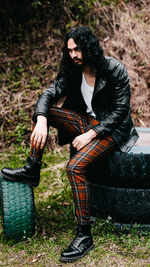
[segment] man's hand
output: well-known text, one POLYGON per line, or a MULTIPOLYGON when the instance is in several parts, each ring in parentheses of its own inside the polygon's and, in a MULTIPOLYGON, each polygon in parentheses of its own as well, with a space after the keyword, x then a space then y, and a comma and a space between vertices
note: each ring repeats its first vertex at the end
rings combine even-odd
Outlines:
POLYGON ((31 146, 33 143, 33 146, 37 149, 41 148, 42 149, 44 147, 47 137, 48 132, 47 127, 47 120, 44 116, 40 115, 38 115, 37 120, 36 126, 35 127, 33 131, 30 139, 31 143, 31 146))
POLYGON ((98 135, 98 133, 92 129, 90 130, 86 133, 80 135, 75 138, 72 143, 73 147, 77 149, 78 150, 82 149, 84 146, 85 146, 93 139, 98 135))

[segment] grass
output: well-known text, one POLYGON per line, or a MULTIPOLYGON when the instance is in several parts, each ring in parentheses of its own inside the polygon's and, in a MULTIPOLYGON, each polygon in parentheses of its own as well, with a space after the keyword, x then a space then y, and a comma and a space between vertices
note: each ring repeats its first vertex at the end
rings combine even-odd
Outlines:
MULTIPOLYGON (((75 233, 76 222, 75 220, 71 189, 65 171, 65 166, 68 160, 68 147, 66 146, 50 152, 46 151, 43 158, 43 165, 41 173, 41 182, 38 188, 34 189, 36 209, 36 227, 37 227, 35 236, 28 240, 16 243, 13 241, 7 241, 3 238, 2 217, 0 215, 0 266, 65 266, 65 264, 59 263, 59 257, 63 248, 67 247, 75 233)), ((87 256, 76 262, 68 264, 66 266, 139 266, 150 266, 150 255, 149 251, 150 247, 150 234, 146 232, 140 232, 133 230, 127 233, 121 233, 114 228, 110 220, 104 220, 97 217, 92 229, 95 247, 87 256)), ((22 165, 27 156, 29 151, 24 148, 19 148, 15 145, 10 152, 4 151, 0 153, 0 167, 6 166, 15 168, 22 165)))

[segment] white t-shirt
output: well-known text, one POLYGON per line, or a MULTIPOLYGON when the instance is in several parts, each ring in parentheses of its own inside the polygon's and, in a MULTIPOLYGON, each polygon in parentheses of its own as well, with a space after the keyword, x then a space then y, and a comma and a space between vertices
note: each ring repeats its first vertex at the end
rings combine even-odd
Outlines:
POLYGON ((88 84, 85 78, 84 73, 82 73, 82 77, 81 90, 84 100, 87 106, 87 108, 86 112, 94 117, 96 117, 96 116, 92 109, 91 102, 93 94, 94 88, 94 87, 88 85, 88 84))

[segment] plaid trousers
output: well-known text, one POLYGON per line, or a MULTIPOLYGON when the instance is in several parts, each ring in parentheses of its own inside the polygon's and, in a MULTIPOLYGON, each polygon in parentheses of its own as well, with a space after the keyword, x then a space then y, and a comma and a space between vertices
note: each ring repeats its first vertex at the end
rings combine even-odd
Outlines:
MULTIPOLYGON (((66 169, 67 173, 72 189, 75 207, 76 216, 78 223, 90 222, 90 193, 89 186, 88 182, 86 178, 86 171, 88 166, 95 161, 106 156, 111 152, 116 149, 116 143, 111 136, 107 136, 105 139, 101 139, 98 137, 94 138, 91 142, 75 153, 68 163, 66 169)), ((84 133, 93 128, 93 126, 99 124, 97 120, 91 116, 87 115, 82 115, 73 111, 61 108, 56 108, 54 107, 49 109, 48 120, 48 124, 64 132, 67 136, 69 141, 67 142, 72 142, 75 137, 83 133, 84 133)), ((42 156, 42 150, 36 151, 32 146, 30 156, 35 156, 41 158, 42 156)))

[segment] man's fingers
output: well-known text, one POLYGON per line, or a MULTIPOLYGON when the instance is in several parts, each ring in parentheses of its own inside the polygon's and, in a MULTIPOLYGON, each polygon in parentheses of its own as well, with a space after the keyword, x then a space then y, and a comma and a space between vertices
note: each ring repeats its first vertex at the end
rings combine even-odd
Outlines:
POLYGON ((31 143, 32 143, 35 136, 35 132, 33 130, 33 134, 32 132, 30 139, 31 143))
POLYGON ((41 141, 38 139, 35 145, 36 149, 38 149, 40 147, 41 141))
POLYGON ((36 125, 31 135, 30 139, 30 143, 31 147, 33 147, 37 149, 42 148, 40 149, 44 148, 45 143, 47 138, 47 128, 41 129, 41 126, 40 126, 36 124, 36 125))
POLYGON ((77 143, 75 142, 72 143, 72 144, 75 149, 77 147, 77 143))
POLYGON ((33 136, 33 138, 31 138, 31 147, 33 144, 34 147, 38 149, 40 146, 41 150, 44 146, 46 141, 47 136, 41 136, 43 135, 39 136, 33 136))
POLYGON ((76 148, 78 144, 78 142, 77 138, 75 138, 72 143, 72 145, 76 148))
POLYGON ((76 141, 77 142, 72 143, 74 148, 77 148, 75 149, 79 150, 83 147, 83 143, 82 145, 81 143, 76 141))
POLYGON ((35 146, 38 150, 39 146, 42 150, 44 146, 46 141, 47 135, 40 135, 37 140, 35 144, 35 146))
POLYGON ((44 146, 46 141, 46 137, 44 136, 42 139, 40 147, 42 150, 44 146))
POLYGON ((41 136, 37 134, 36 134, 33 136, 32 143, 35 148, 38 148, 41 142, 41 136))

